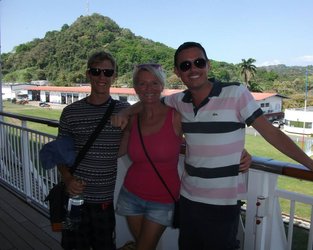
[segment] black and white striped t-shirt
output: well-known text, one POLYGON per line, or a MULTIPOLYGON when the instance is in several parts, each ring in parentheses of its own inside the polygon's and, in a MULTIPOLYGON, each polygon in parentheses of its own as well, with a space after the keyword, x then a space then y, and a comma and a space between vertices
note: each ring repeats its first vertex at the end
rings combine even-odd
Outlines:
MULTIPOLYGON (((100 203, 114 200, 113 196, 115 185, 117 170, 117 156, 122 135, 122 129, 112 126, 109 120, 103 129, 98 135, 93 144, 75 171, 74 175, 85 181, 87 184, 84 193, 84 201, 92 203, 100 203)), ((75 151, 78 152, 84 145, 102 118, 108 107, 112 99, 111 98, 105 103, 101 105, 93 105, 87 102, 86 97, 64 108, 60 119, 59 132, 59 136, 70 135, 74 139, 75 145, 75 151)), ((114 115, 129 105, 129 103, 117 101, 113 113, 114 115)))

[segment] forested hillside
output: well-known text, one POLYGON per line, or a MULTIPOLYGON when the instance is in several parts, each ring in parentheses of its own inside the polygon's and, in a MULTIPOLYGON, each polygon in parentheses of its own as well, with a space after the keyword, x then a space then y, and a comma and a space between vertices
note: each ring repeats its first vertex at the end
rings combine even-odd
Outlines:
MULTIPOLYGON (((167 88, 179 88, 183 86, 173 72, 173 57, 175 49, 162 44, 134 34, 128 28, 121 28, 110 18, 97 14, 87 16, 81 16, 71 25, 65 24, 57 31, 47 31, 43 39, 37 39, 17 46, 12 52, 2 54, 2 64, 3 82, 29 82, 33 80, 47 80, 54 85, 71 86, 77 83, 86 83, 85 72, 87 59, 91 53, 103 49, 112 53, 117 60, 118 66, 118 79, 115 86, 131 86, 131 75, 134 65, 141 63, 153 62, 162 64, 167 72, 167 88)), ((288 67, 284 65, 257 67, 255 73, 249 82, 251 91, 274 92, 287 96, 292 99, 285 102, 285 106, 303 106, 305 89, 307 85, 309 90, 313 87, 313 66, 308 67, 309 72, 307 81, 305 67, 288 67)), ((215 77, 223 81, 244 81, 241 71, 241 65, 215 61, 212 57, 210 77, 215 77)), ((311 98, 307 105, 313 105, 311 98)), ((312 96, 310 91, 308 97, 312 96)))

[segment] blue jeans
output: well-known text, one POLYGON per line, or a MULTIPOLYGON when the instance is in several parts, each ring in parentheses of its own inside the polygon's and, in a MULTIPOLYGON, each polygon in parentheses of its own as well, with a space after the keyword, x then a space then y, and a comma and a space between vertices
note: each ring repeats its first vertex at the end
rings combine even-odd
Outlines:
POLYGON ((238 244, 236 238, 238 227, 240 211, 240 204, 223 206, 219 205, 212 205, 191 201, 181 196, 180 199, 180 222, 179 245, 179 250, 188 250, 192 249, 203 250, 233 250, 237 248, 238 244))

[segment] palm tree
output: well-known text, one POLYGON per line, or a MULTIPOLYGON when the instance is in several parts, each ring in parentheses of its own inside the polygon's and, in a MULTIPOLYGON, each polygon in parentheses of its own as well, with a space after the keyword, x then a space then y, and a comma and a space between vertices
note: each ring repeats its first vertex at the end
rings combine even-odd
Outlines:
POLYGON ((252 63, 256 62, 256 60, 252 58, 247 59, 249 60, 242 59, 242 63, 239 64, 239 66, 241 70, 240 74, 243 75, 244 79, 244 82, 247 87, 249 87, 249 83, 251 78, 254 76, 255 76, 256 70, 256 66, 252 63))

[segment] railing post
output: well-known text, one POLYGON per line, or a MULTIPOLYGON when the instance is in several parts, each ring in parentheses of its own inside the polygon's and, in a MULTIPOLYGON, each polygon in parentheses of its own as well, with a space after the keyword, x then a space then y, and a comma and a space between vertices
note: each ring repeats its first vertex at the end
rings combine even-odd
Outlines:
MULTIPOLYGON (((0 116, 0 170, 3 171, 4 165, 3 160, 5 156, 4 153, 4 127, 2 122, 4 117, 0 116)), ((0 174, 0 178, 2 176, 1 172, 0 174)))
POLYGON ((309 235, 308 242, 308 246, 307 248, 308 250, 313 249, 313 206, 311 206, 311 215, 310 226, 309 235))
POLYGON ((275 238, 275 248, 273 247, 271 239, 272 233, 274 230, 276 234, 282 235, 281 228, 277 229, 278 223, 273 216, 276 217, 277 213, 277 209, 280 210, 279 205, 276 201, 275 192, 277 181, 277 175, 267 172, 250 169, 249 174, 248 183, 247 206, 246 215, 244 249, 249 250, 268 250, 272 249, 279 250, 284 250, 286 245, 286 239, 279 237, 280 239, 275 238))
POLYGON ((22 129, 21 138, 22 152, 21 167, 23 168, 24 180, 25 180, 24 184, 24 188, 26 196, 26 198, 28 201, 30 196, 31 198, 31 184, 30 180, 31 178, 30 159, 30 151, 29 147, 30 145, 29 141, 28 134, 27 130, 24 129, 27 128, 27 123, 26 121, 22 121, 22 129))

